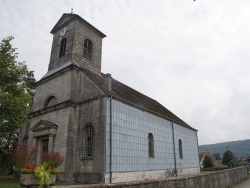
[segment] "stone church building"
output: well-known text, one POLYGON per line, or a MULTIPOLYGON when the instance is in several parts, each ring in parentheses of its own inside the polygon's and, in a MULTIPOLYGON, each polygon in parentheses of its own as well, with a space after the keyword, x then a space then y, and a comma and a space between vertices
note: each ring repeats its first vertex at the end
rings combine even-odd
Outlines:
MULTIPOLYGON (((21 130, 19 142, 38 148, 38 154, 47 151, 58 151, 64 156, 65 161, 59 168, 58 181, 72 181, 84 183, 109 183, 135 181, 166 178, 179 175, 200 173, 199 161, 197 131, 155 100, 148 97, 113 78, 108 74, 101 73, 102 39, 107 36, 76 14, 63 14, 52 30, 53 38, 50 60, 47 73, 35 85, 36 91, 33 101, 33 108, 30 115, 31 123, 21 130)), ((40 162, 37 155, 36 164, 40 162)))

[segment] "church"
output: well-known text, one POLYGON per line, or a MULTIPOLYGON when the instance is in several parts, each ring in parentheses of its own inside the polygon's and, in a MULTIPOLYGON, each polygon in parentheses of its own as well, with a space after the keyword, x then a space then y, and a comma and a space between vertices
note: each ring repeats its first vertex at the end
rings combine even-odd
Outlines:
POLYGON ((197 131, 155 100, 112 78, 111 74, 101 73, 102 39, 107 36, 77 14, 63 14, 51 31, 53 38, 50 60, 47 73, 35 84, 35 95, 33 101, 30 124, 20 130, 19 143, 37 147, 39 152, 35 162, 39 164, 39 154, 48 151, 58 151, 65 157, 64 163, 59 167, 58 181, 72 181, 82 183, 112 183, 160 179, 182 175, 200 173, 197 131))

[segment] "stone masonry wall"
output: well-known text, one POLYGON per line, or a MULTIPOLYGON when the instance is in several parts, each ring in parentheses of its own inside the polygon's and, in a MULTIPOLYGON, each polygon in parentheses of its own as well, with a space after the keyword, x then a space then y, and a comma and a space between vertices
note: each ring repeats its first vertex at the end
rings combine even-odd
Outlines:
MULTIPOLYGON (((166 188, 164 187, 173 188, 222 188, 226 187, 231 186, 247 178, 247 171, 246 167, 238 167, 238 168, 223 170, 224 171, 212 172, 202 173, 198 175, 184 177, 170 178, 165 180, 153 181, 130 182, 130 183, 107 184, 86 185, 78 186, 76 187, 79 188, 133 188, 166 188)), ((65 188, 63 187, 59 186, 61 187, 59 188, 65 188)))

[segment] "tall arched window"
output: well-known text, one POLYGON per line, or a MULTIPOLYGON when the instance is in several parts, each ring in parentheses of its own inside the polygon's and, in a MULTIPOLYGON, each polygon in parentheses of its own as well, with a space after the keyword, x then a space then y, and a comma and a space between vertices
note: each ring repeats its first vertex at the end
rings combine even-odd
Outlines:
POLYGON ((51 96, 46 100, 45 104, 45 108, 52 106, 56 104, 57 104, 57 100, 56 97, 52 96, 51 96))
POLYGON ((154 139, 152 133, 149 133, 148 136, 148 153, 149 157, 154 158, 154 139))
POLYGON ((61 41, 60 47, 59 58, 65 55, 67 41, 66 37, 65 39, 64 37, 61 41))
POLYGON ((87 38, 84 42, 83 57, 89 60, 92 60, 92 42, 88 39, 87 38))
POLYGON ((182 159, 183 159, 183 152, 182 145, 182 141, 183 140, 179 139, 179 158, 182 159))
POLYGON ((94 138, 93 131, 93 127, 92 125, 88 125, 84 128, 83 135, 83 157, 89 157, 93 156, 93 143, 94 139, 93 136, 94 138))

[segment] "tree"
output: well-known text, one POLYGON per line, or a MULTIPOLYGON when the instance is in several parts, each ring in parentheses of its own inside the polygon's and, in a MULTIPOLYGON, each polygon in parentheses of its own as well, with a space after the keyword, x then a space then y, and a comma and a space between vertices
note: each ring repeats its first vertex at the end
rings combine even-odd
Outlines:
POLYGON ((203 163, 203 167, 206 168, 214 167, 214 164, 212 159, 209 155, 205 155, 204 158, 203 163))
POLYGON ((220 153, 216 152, 218 153, 213 153, 213 157, 214 156, 216 160, 221 160, 221 158, 220 153))
POLYGON ((235 159, 234 154, 229 150, 228 150, 223 154, 222 163, 223 164, 228 166, 230 162, 230 161, 234 161, 235 159))
POLYGON ((2 39, 0 43, 0 149, 3 153, 7 154, 12 145, 16 143, 19 129, 27 123, 28 119, 28 113, 30 112, 30 108, 29 104, 31 103, 32 97, 34 93, 33 89, 33 85, 35 81, 33 71, 28 71, 27 67, 24 62, 17 62, 18 54, 11 44, 11 41, 15 38, 11 36, 2 39))

